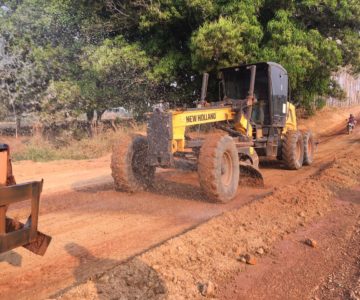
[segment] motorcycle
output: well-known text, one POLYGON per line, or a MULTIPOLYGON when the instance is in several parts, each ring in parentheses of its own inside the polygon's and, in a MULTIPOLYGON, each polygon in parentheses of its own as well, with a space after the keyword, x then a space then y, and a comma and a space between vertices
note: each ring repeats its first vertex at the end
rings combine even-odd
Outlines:
POLYGON ((347 124, 347 132, 349 136, 353 131, 355 127, 356 123, 356 121, 352 122, 348 121, 347 124))

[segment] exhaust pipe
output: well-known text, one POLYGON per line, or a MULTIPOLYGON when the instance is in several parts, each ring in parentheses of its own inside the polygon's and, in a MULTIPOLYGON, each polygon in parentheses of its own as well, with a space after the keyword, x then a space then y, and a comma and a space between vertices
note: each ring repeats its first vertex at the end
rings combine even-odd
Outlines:
POLYGON ((201 102, 205 102, 206 100, 208 85, 209 74, 207 73, 203 73, 202 85, 201 94, 201 99, 200 97, 201 102))
POLYGON ((246 102, 246 117, 248 121, 246 131, 247 131, 247 135, 249 135, 250 123, 251 117, 252 119, 253 106, 255 102, 255 98, 254 91, 255 86, 256 70, 256 66, 254 65, 250 66, 247 68, 250 69, 251 74, 250 77, 250 85, 246 102))
POLYGON ((255 84, 256 70, 256 66, 254 65, 250 66, 247 68, 250 69, 251 74, 250 81, 250 85, 248 94, 248 98, 254 99, 254 90, 255 84))

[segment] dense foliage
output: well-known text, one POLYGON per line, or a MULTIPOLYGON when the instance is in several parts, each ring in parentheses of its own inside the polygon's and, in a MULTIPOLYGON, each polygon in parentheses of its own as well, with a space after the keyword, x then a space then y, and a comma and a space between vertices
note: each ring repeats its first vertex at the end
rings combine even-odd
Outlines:
POLYGON ((0 105, 20 113, 31 110, 39 111, 48 120, 52 121, 65 116, 86 113, 90 116, 94 109, 101 112, 110 107, 124 106, 138 113, 148 110, 151 102, 163 100, 181 105, 196 100, 199 94, 201 74, 204 70, 215 74, 219 68, 236 64, 264 61, 274 61, 283 65, 289 71, 294 101, 311 110, 318 99, 330 95, 341 95, 339 88, 331 79, 331 74, 342 66, 347 66, 354 73, 360 73, 360 2, 355 0, 150 0, 7 0, 0 2, 0 105))

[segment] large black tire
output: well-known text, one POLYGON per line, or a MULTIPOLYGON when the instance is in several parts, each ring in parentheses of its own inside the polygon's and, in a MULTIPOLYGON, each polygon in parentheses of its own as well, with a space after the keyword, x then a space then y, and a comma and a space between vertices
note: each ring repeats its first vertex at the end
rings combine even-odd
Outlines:
POLYGON ((314 137, 311 131, 307 131, 303 133, 304 153, 304 159, 303 164, 309 166, 313 163, 316 146, 314 137))
POLYGON ((237 191, 239 179, 239 156, 233 139, 229 136, 219 135, 217 134, 208 136, 201 147, 198 163, 198 173, 200 184, 202 189, 208 197, 210 201, 225 203, 229 201, 235 197, 237 191))
POLYGON ((282 146, 282 156, 283 160, 288 168, 292 170, 297 170, 301 168, 303 164, 304 158, 304 143, 302 135, 300 131, 288 131, 285 135, 282 146))
POLYGON ((134 138, 127 137, 122 139, 114 145, 111 160, 111 168, 116 190, 131 192, 134 192, 143 190, 151 185, 153 181, 155 173, 155 167, 147 165, 147 159, 148 143, 146 138, 142 136, 137 136, 134 138))

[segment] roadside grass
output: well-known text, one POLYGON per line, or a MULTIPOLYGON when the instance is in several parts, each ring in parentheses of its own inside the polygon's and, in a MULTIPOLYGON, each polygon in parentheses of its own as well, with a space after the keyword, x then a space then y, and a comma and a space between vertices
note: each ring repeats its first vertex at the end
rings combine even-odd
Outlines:
POLYGON ((142 132, 143 126, 139 126, 135 128, 123 128, 115 132, 107 132, 99 134, 91 138, 85 138, 78 140, 71 138, 64 138, 52 141, 47 140, 41 137, 34 137, 24 140, 22 146, 17 149, 12 149, 12 157, 13 161, 31 160, 37 162, 42 162, 67 159, 72 160, 80 160, 97 158, 111 153, 113 144, 122 137, 126 135, 130 135, 142 132))

